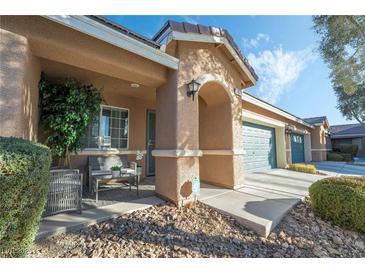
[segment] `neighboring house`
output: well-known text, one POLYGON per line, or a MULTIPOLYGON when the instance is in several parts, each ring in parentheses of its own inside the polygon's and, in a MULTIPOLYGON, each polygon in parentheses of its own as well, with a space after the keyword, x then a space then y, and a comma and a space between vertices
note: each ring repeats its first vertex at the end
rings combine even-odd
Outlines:
POLYGON ((357 145, 359 150, 357 156, 360 157, 365 157, 365 125, 359 123, 357 124, 339 125, 335 125, 330 127, 331 139, 333 148, 335 148, 342 144, 355 144, 357 145))
POLYGON ((329 123, 326 116, 322 116, 320 117, 304 118, 304 122, 305 121, 313 126, 315 128, 311 132, 311 141, 312 161, 325 161, 327 158, 327 152, 332 150, 331 142, 329 136, 329 123))
MULTIPOLYGON (((227 31, 219 28, 168 21, 153 39, 148 39, 121 26, 97 16, 0 16, 0 59, 1 63, 0 100, 0 135, 20 137, 36 141, 40 139, 38 104, 38 84, 42 71, 54 80, 71 77, 103 89, 104 105, 102 105, 99 119, 92 123, 84 139, 87 148, 72 156, 72 165, 85 171, 89 155, 123 155, 135 161, 136 150, 142 150, 146 155, 144 163, 145 175, 155 175, 156 194, 177 203, 181 200, 180 190, 183 185, 195 178, 216 185, 231 188, 237 188, 245 183, 244 173, 279 167, 283 168, 289 163, 325 159, 322 154, 324 136, 315 124, 310 123, 253 96, 243 91, 254 85, 258 77, 227 31), (201 85, 195 96, 188 96, 188 84, 194 79, 201 85), (111 140, 111 147, 105 146, 105 140, 111 140), (321 149, 321 156, 317 158, 316 149, 321 149)), ((329 125, 320 125, 325 129, 329 125)))

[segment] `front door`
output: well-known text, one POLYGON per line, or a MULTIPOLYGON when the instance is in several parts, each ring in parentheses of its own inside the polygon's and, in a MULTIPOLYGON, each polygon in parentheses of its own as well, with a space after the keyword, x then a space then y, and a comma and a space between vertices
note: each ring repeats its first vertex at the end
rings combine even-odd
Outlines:
POLYGON ((291 136, 291 147, 292 159, 292 163, 301 163, 305 161, 304 156, 304 136, 305 135, 292 133, 290 136, 291 136))
POLYGON ((155 175, 155 161, 153 156, 152 155, 152 150, 154 150, 155 146, 155 130, 156 118, 156 114, 154 110, 148 110, 147 113, 147 143, 146 147, 147 147, 146 168, 146 174, 147 176, 151 176, 155 175))

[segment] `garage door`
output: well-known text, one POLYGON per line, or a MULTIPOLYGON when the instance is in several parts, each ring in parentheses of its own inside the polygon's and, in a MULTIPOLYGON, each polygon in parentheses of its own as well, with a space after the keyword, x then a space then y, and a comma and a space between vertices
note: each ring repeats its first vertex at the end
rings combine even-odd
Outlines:
POLYGON ((245 150, 244 161, 244 170, 247 172, 251 172, 274 168, 276 167, 276 152, 275 129, 273 128, 247 122, 243 122, 243 127, 244 149, 245 150))
POLYGON ((293 134, 290 135, 291 139, 291 149, 292 159, 292 163, 299 163, 304 162, 305 158, 304 157, 304 135, 291 133, 293 134))

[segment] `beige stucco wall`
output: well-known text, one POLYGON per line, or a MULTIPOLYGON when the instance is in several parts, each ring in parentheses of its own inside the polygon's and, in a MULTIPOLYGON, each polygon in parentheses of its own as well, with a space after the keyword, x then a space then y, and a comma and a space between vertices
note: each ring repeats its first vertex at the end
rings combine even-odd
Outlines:
POLYGON ((275 132, 276 146, 276 155, 277 167, 281 168, 285 168, 286 164, 287 164, 286 151, 285 128, 285 123, 279 121, 267 116, 264 116, 258 113, 244 109, 242 112, 242 118, 244 122, 249 122, 269 127, 274 128, 275 132))
POLYGON ((291 145, 290 140, 290 136, 289 134, 285 134, 285 137, 286 157, 287 164, 291 164, 292 162, 291 145))
POLYGON ((105 42, 39 16, 0 16, 0 27, 5 30, 27 37, 33 53, 36 56, 55 61, 72 65, 81 68, 149 86, 157 87, 165 82, 167 70, 164 66, 105 42))
POLYGON ((13 136, 33 140, 37 140, 38 122, 38 84, 40 73, 40 67, 38 58, 34 57, 31 51, 27 38, 4 30, 0 28, 0 136, 13 136))
MULTIPOLYGON (((155 110, 155 100, 143 100, 123 95, 123 87, 118 88, 116 79, 100 75, 96 78, 94 73, 84 71, 82 78, 78 80, 86 84, 90 84, 102 90, 103 101, 104 99, 103 105, 124 108, 129 110, 129 145, 127 151, 132 151, 127 154, 129 161, 136 161, 136 157, 135 150, 146 150, 147 124, 147 110, 155 110)), ((85 150, 76 155, 71 156, 72 167, 80 169, 85 175, 87 170, 87 160, 88 156, 97 154, 100 155, 100 152, 85 150)), ((125 151, 121 150, 119 153, 114 151, 108 152, 104 152, 105 155, 111 154, 120 155, 126 155, 125 151)), ((143 178, 145 174, 145 157, 140 163, 143 167, 143 178)), ((61 78, 56 77, 49 77, 53 80, 56 81, 61 78)))
MULTIPOLYGON (((276 142, 277 163, 278 167, 283 168, 288 164, 292 163, 291 147, 290 140, 290 135, 285 133, 285 126, 290 125, 295 127, 297 131, 299 131, 311 133, 311 128, 306 126, 302 124, 291 120, 278 114, 265 109, 253 104, 249 102, 243 101, 242 104, 243 111, 243 115, 252 113, 255 115, 248 115, 251 117, 257 116, 257 119, 253 118, 247 118, 243 117, 243 120, 268 126, 275 128, 276 142)), ((304 134, 304 151, 305 161, 311 161, 311 139, 310 134, 304 134)))
POLYGON ((232 151, 233 146, 232 127, 232 118, 230 97, 227 95, 227 91, 219 84, 215 82, 209 82, 202 87, 199 91, 199 148, 203 153, 199 160, 200 176, 201 181, 221 186, 230 187, 234 186, 234 176, 233 155, 209 155, 213 150, 228 151, 232 151))
POLYGON ((325 131, 327 127, 324 123, 323 125, 317 126, 314 127, 311 132, 312 153, 312 161, 325 161, 327 158, 327 140, 325 135, 325 131))
MULTIPOLYGON (((91 84, 103 89, 104 104, 130 109, 129 150, 146 150, 146 115, 147 109, 155 109, 155 87, 161 85, 166 79, 167 69, 161 65, 109 44, 38 16, 0 16, 0 77, 0 136, 15 136, 35 140, 40 136, 40 141, 44 141, 45 137, 38 133, 38 123, 39 119, 38 106, 38 87, 41 71, 45 72, 50 78, 59 79, 73 77, 84 83, 91 84), (142 86, 134 91, 130 89, 130 82, 137 82, 142 86), (129 81, 123 83, 124 79, 129 81)), ((88 153, 83 152, 83 155, 73 156, 72 160, 74 167, 84 169, 88 153)), ((131 160, 135 160, 135 154, 127 155, 131 160)))
POLYGON ((241 88, 241 82, 239 73, 230 63, 227 57, 217 48, 213 44, 185 42, 179 41, 168 45, 167 51, 173 53, 180 59, 179 70, 175 73, 171 73, 167 84, 157 89, 156 103, 157 113, 157 123, 156 150, 168 149, 173 150, 181 150, 189 152, 193 156, 185 157, 172 156, 156 157, 156 164, 157 171, 156 180, 156 192, 162 196, 166 197, 178 204, 182 199, 179 192, 184 184, 196 177, 224 184, 232 188, 236 185, 243 183, 243 174, 241 168, 243 161, 242 155, 219 155, 198 157, 198 151, 202 150, 202 146, 210 149, 227 150, 237 150, 242 149, 241 112, 241 99, 233 94, 233 87, 241 88), (200 138, 206 139, 202 136, 207 136, 212 133, 208 128, 214 119, 203 121, 205 109, 200 109, 197 94, 194 101, 186 95, 187 85, 192 79, 196 79, 202 84, 201 89, 202 93, 206 90, 205 99, 209 101, 210 93, 219 87, 210 84, 215 82, 226 94, 226 104, 230 105, 229 113, 221 109, 213 107, 216 102, 211 102, 211 112, 214 117, 224 120, 224 125, 228 125, 232 133, 229 143, 224 135, 225 127, 221 130, 223 136, 212 136, 213 140, 207 140, 200 143, 200 138), (176 169, 178 176, 168 177, 171 172, 166 169, 176 169), (223 166, 231 170, 231 172, 221 172, 223 166), (219 112, 223 117, 217 117, 219 112), (198 114, 202 110, 202 117, 198 114), (221 167, 219 172, 217 167, 221 167), (211 173, 215 176, 207 175, 211 173), (224 139, 224 143, 220 143, 224 139))
POLYGON ((301 130, 305 130, 309 131, 311 129, 310 128, 302 124, 289 119, 278 114, 262 108, 249 102, 243 101, 242 104, 242 108, 246 110, 251 111, 278 121, 280 121, 286 124, 295 126, 297 128, 301 130))

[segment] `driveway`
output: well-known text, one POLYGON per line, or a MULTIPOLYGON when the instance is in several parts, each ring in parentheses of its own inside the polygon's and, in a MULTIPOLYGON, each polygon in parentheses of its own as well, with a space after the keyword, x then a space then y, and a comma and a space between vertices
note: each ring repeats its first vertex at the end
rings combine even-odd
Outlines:
POLYGON ((253 230, 262 236, 267 237, 274 228, 281 220, 289 210, 308 195, 308 189, 311 184, 319 179, 323 178, 326 176, 308 174, 281 169, 274 169, 263 172, 258 172, 246 174, 244 186, 234 190, 230 190, 217 187, 206 184, 203 184, 201 190, 200 201, 222 212, 230 215, 243 225, 253 230))
POLYGON ((344 162, 339 162, 326 161, 322 162, 315 162, 313 163, 319 171, 321 171, 331 176, 338 176, 345 175, 350 176, 354 175, 361 176, 365 176, 365 166, 348 164, 344 162))

